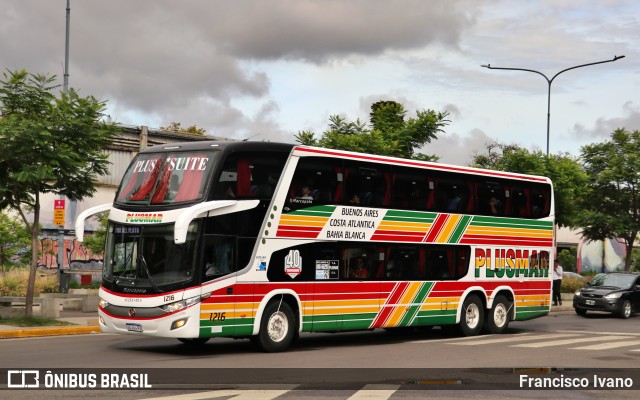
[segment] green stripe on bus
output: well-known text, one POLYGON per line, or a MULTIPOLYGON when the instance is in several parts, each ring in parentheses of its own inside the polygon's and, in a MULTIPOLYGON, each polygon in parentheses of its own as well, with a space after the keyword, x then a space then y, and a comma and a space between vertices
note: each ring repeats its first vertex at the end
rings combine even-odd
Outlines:
POLYGON ((392 210, 388 210, 385 215, 383 220, 409 221, 422 222, 432 222, 436 218, 438 214, 425 212, 408 211, 392 210))
POLYGON ((460 239, 463 235, 464 234, 469 223, 472 217, 470 216, 463 216, 458 223, 454 231, 448 241, 450 243, 458 243, 460 239))
POLYGON ((407 310, 399 323, 399 326, 406 326, 413 325, 411 322, 416 316, 419 312, 421 306, 424 301, 427 297, 431 289, 434 284, 432 281, 423 283, 411 302, 413 305, 409 307, 409 310, 407 310))
POLYGON ((473 226, 505 227, 538 229, 553 229, 553 221, 539 221, 524 219, 508 219, 495 217, 479 216, 474 216, 470 225, 473 226))
POLYGON ((430 315, 424 315, 427 313, 420 312, 413 321, 412 326, 429 325, 446 325, 455 324, 456 318, 456 310, 448 310, 446 311, 438 311, 437 314, 429 312, 430 315))
POLYGON ((285 215, 292 215, 313 216, 323 216, 330 217, 336 208, 335 206, 315 206, 285 213, 285 215))
POLYGON ((546 315, 548 314, 549 310, 548 306, 534 306, 532 307, 517 307, 516 313, 515 320, 519 320, 519 321, 531 319, 546 315))

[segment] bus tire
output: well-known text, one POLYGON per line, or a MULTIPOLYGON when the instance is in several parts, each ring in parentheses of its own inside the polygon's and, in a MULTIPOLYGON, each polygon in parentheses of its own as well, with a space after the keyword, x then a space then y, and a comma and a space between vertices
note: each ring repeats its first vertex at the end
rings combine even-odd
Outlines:
POLYGON ((493 306, 488 312, 486 320, 486 329, 493 334, 501 334, 506 332, 511 318, 512 304, 504 295, 498 295, 494 300, 493 306))
POLYGON ((279 300, 268 303, 263 314, 258 335, 253 338, 253 342, 262 350, 266 352, 281 352, 287 350, 294 340, 296 335, 296 326, 293 312, 290 306, 285 302, 279 300))
POLYGON ((210 338, 178 338, 179 341, 188 346, 200 346, 205 344, 210 338))
POLYGON ((477 295, 469 295, 463 303, 459 326, 461 333, 465 336, 474 336, 479 334, 483 326, 484 316, 484 307, 477 295))

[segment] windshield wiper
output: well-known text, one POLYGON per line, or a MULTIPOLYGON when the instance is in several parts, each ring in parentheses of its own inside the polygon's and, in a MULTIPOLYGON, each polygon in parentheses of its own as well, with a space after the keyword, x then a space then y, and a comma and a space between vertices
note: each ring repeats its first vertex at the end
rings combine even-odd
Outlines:
POLYGON ((149 282, 156 292, 161 293, 163 292, 158 287, 152 277, 149 270, 145 259, 143 255, 141 253, 139 256, 140 260, 145 272, 148 277, 149 282))

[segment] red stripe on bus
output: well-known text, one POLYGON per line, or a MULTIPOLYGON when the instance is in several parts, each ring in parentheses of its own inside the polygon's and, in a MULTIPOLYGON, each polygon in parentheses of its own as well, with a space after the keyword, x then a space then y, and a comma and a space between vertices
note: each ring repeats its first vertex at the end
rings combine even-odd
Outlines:
POLYGON ((374 234, 371 238, 371 240, 382 241, 405 242, 421 242, 423 235, 418 236, 408 235, 384 235, 374 234))
POLYGON ((276 232, 276 236, 281 237, 307 238, 316 238, 318 235, 319 231, 294 231, 282 229, 280 229, 276 232))
POLYGON ((382 310, 376 317, 372 323, 370 327, 374 329, 383 326, 386 321, 394 310, 395 306, 386 306, 389 304, 396 304, 406 290, 410 283, 408 282, 398 282, 394 289, 388 298, 382 306, 382 310))
POLYGON ((431 228, 428 232, 423 242, 433 242, 438 236, 449 217, 449 214, 439 214, 436 218, 431 228))

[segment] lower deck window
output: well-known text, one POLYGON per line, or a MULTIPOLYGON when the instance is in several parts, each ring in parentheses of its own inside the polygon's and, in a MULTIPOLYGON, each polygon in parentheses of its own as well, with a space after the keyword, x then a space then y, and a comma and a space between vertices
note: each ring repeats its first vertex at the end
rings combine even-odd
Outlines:
POLYGON ((470 246, 393 244, 389 245, 354 242, 346 243, 316 243, 303 245, 275 252, 270 260, 268 271, 268 280, 279 282, 295 281, 386 280, 456 280, 466 276, 469 269, 470 246))

